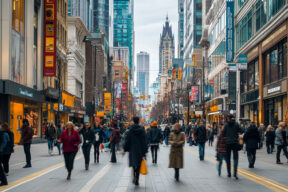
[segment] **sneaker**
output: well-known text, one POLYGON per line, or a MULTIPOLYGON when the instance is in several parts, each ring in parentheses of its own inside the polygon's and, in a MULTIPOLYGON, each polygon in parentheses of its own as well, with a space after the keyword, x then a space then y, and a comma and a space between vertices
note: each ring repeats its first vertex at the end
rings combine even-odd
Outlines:
POLYGON ((0 186, 4 186, 9 184, 7 183, 3 183, 3 181, 0 185, 0 186))
POLYGON ((281 162, 275 162, 278 164, 284 164, 281 162))

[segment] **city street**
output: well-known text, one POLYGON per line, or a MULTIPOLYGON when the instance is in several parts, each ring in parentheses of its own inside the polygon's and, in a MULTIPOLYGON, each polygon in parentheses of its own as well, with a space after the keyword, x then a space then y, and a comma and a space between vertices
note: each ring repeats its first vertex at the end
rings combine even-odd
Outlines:
POLYGON ((100 158, 100 164, 93 164, 93 149, 91 153, 92 162, 89 171, 85 171, 82 152, 78 152, 75 162, 71 181, 66 181, 66 176, 67 172, 65 169, 62 156, 57 155, 49 156, 47 150, 47 144, 36 144, 32 146, 32 168, 28 169, 23 169, 24 161, 24 155, 22 146, 17 146, 10 162, 10 172, 8 178, 9 185, 0 188, 1 191, 15 191, 20 192, 27 191, 31 192, 38 191, 46 192, 51 191, 68 191, 66 192, 79 191, 121 192, 128 191, 155 191, 159 192, 163 191, 208 191, 227 191, 236 192, 259 191, 263 192, 270 191, 288 191, 288 182, 287 178, 288 172, 288 165, 286 162, 282 165, 275 165, 275 155, 267 155, 264 148, 258 152, 255 169, 248 169, 248 165, 246 156, 242 150, 240 153, 240 159, 239 180, 227 178, 225 166, 222 171, 222 177, 218 177, 216 170, 216 165, 214 147, 206 147, 206 154, 205 161, 199 161, 197 153, 198 148, 194 147, 185 146, 185 164, 184 169, 180 170, 180 182, 174 181, 174 169, 168 169, 169 147, 161 147, 159 152, 158 165, 152 165, 150 155, 148 154, 147 161, 149 174, 145 176, 140 176, 140 186, 136 187, 132 184, 131 171, 127 162, 127 153, 124 157, 119 153, 117 154, 118 164, 110 164, 109 160, 109 152, 102 152, 100 158))

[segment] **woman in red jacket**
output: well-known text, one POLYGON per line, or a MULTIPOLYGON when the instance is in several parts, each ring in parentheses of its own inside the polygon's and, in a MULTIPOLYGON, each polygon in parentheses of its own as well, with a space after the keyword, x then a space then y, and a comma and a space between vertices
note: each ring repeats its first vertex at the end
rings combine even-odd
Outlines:
POLYGON ((66 169, 67 167, 68 173, 67 180, 70 180, 71 178, 71 174, 73 167, 75 157, 78 151, 78 146, 81 142, 81 139, 78 132, 74 130, 74 124, 71 122, 67 122, 66 127, 66 128, 62 133, 60 139, 60 143, 63 143, 63 152, 65 163, 66 169))

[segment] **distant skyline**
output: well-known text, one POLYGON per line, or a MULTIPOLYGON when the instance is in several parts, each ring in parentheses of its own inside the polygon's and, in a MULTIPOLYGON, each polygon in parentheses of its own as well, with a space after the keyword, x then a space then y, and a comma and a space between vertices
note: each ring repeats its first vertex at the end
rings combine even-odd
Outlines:
MULTIPOLYGON (((175 47, 178 43, 178 33, 177 35, 178 27, 178 0, 135 0, 135 10, 134 14, 135 32, 135 60, 134 64, 137 65, 137 53, 144 51, 150 53, 150 85, 154 82, 158 75, 159 69, 159 51, 160 35, 164 26, 167 14, 168 14, 169 19, 175 39, 175 47)), ((177 51, 175 51, 175 57, 177 57, 177 51)))

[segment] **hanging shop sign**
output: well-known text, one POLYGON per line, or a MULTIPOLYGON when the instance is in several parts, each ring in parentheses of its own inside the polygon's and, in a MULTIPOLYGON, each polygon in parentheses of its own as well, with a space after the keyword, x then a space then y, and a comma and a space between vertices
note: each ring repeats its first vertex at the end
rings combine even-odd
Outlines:
POLYGON ((228 63, 232 63, 234 59, 234 2, 232 1, 226 1, 226 62, 228 63))
POLYGON ((198 101, 199 99, 199 86, 191 86, 191 91, 189 95, 189 97, 190 101, 198 101))
POLYGON ((104 93, 104 112, 107 113, 111 113, 111 106, 112 102, 111 101, 111 93, 104 93))
POLYGON ((267 93, 270 94, 277 92, 281 92, 281 86, 276 86, 278 87, 274 87, 267 90, 267 93))
POLYGON ((56 12, 57 1, 55 0, 45 0, 44 7, 45 12, 44 21, 44 76, 56 76, 56 16, 57 10, 56 12))

